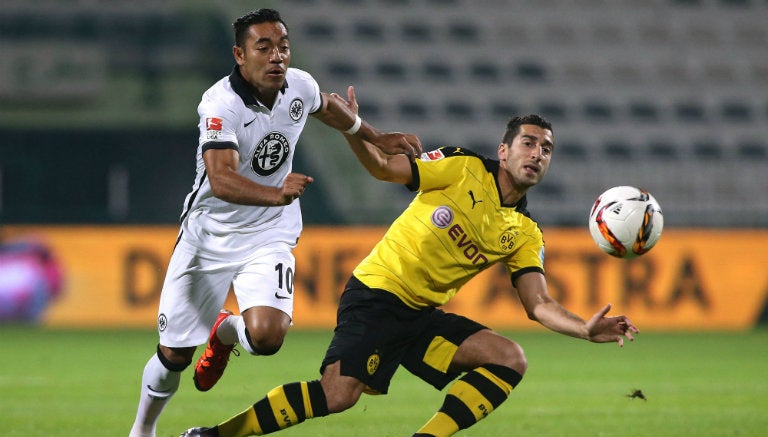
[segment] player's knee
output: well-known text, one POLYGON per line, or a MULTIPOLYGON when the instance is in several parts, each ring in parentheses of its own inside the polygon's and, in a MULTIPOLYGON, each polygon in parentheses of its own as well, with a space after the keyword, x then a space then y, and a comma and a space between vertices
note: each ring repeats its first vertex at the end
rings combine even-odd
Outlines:
POLYGON ((284 337, 284 333, 276 332, 262 332, 252 333, 251 330, 246 329, 246 336, 248 344, 247 351, 253 355, 274 355, 280 350, 283 344, 284 337))
POLYGON ((180 372, 184 370, 191 364, 195 349, 194 347, 188 348, 171 348, 158 344, 157 349, 157 356, 161 363, 169 370, 177 372, 180 372))
POLYGON ((285 337, 290 326, 290 317, 279 311, 271 309, 258 308, 256 309, 250 309, 244 314, 245 328, 245 341, 241 338, 241 344, 251 355, 272 355, 278 352, 281 348, 285 337))
POLYGON ((520 345, 515 342, 510 342, 502 351, 499 358, 500 362, 496 364, 499 364, 510 368, 522 375, 526 372, 528 364, 524 351, 520 345))

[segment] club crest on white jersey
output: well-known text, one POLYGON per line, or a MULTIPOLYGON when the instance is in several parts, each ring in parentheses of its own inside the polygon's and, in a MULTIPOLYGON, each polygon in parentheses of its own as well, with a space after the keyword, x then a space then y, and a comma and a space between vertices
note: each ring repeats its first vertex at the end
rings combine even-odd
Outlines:
POLYGON ((291 102, 289 106, 289 115, 291 119, 295 122, 300 120, 304 112, 304 105, 303 101, 299 98, 294 98, 291 102))

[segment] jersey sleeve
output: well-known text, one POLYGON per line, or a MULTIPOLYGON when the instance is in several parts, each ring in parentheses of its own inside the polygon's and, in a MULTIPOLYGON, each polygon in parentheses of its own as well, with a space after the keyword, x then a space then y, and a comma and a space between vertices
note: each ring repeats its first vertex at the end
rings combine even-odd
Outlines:
POLYGON ((412 189, 417 189, 423 191, 445 188, 463 177, 464 171, 467 165, 467 159, 471 159, 475 155, 468 152, 462 152, 461 149, 444 147, 432 151, 423 153, 419 159, 414 160, 415 165, 414 174, 414 181, 418 181, 418 186, 411 186, 412 189))
POLYGON ((543 240, 540 232, 537 228, 533 235, 526 235, 524 243, 507 262, 507 267, 510 274, 513 286, 519 277, 526 273, 533 272, 537 272, 544 273, 544 257, 545 249, 543 240))
POLYGON ((204 150, 210 148, 229 148, 238 149, 238 142, 236 133, 240 120, 235 111, 230 108, 227 103, 215 100, 206 95, 203 99, 198 107, 199 121, 199 143, 204 150))
POLYGON ((297 86, 301 86, 300 94, 307 100, 305 104, 308 109, 309 114, 317 113, 322 107, 322 98, 318 83, 311 74, 303 70, 294 68, 290 68, 293 77, 289 81, 288 87, 297 86))
POLYGON ((322 98, 319 87, 318 83, 310 76, 311 81, 309 82, 312 88, 313 100, 309 106, 309 113, 312 114, 318 112, 322 107, 322 98))

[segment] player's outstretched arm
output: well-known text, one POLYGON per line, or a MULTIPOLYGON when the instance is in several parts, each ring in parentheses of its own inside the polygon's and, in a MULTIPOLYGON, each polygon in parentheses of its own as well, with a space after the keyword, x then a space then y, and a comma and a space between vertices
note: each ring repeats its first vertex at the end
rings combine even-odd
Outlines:
POLYGON ((517 281, 516 286, 521 301, 527 313, 529 318, 556 332, 598 343, 616 342, 623 347, 625 337, 631 341, 634 340, 633 334, 640 332, 625 316, 605 317, 611 307, 609 303, 587 321, 570 312, 549 295, 544 274, 537 272, 523 274, 517 281))
MULTIPOLYGON (((323 108, 313 115, 325 124, 338 130, 366 141, 378 148, 385 153, 393 155, 400 154, 406 154, 412 159, 420 156, 422 149, 421 143, 418 137, 412 134, 397 132, 384 133, 360 118, 357 114, 357 108, 353 111, 347 103, 337 95, 322 93, 323 101, 323 108)), ((354 89, 350 86, 348 92, 354 96, 354 89)))
POLYGON ((357 137, 345 134, 344 136, 353 152, 369 173, 377 179, 384 181, 402 184, 409 184, 412 180, 412 175, 411 164, 408 157, 404 154, 392 155, 386 154, 372 144, 357 137))
MULTIPOLYGON (((377 179, 390 182, 402 184, 409 184, 412 180, 412 175, 411 164, 407 155, 403 154, 398 154, 394 155, 386 153, 369 142, 364 140, 359 135, 352 135, 345 133, 344 136, 353 152, 369 173, 377 179)), ((353 87, 349 86, 347 93, 347 101, 335 93, 331 94, 328 98, 336 101, 339 104, 346 106, 352 113, 357 114, 358 110, 358 106, 355 96, 353 87)))

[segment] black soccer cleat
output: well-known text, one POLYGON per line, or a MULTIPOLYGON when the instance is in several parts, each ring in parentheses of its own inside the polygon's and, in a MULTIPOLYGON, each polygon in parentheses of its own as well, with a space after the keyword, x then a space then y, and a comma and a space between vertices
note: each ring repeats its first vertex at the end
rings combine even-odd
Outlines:
POLYGON ((180 437, 219 437, 219 434, 217 428, 196 427, 194 428, 190 428, 180 435, 180 437))

